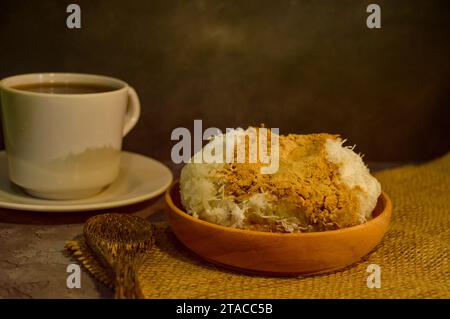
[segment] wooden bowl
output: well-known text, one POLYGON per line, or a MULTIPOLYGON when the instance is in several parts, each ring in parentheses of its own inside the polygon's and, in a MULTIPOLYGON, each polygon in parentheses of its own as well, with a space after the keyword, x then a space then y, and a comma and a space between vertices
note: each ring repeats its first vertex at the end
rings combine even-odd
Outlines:
POLYGON ((381 240, 388 228, 391 219, 392 205, 388 196, 384 192, 380 195, 377 205, 373 213, 374 218, 366 223, 356 226, 338 230, 306 233, 275 233, 237 229, 218 225, 195 218, 184 212, 181 205, 178 182, 174 182, 164 195, 169 208, 168 213, 170 225, 177 238, 187 247, 205 260, 233 269, 253 273, 263 273, 267 275, 287 276, 292 275, 321 273, 328 272, 345 267, 358 261, 372 250, 381 240))

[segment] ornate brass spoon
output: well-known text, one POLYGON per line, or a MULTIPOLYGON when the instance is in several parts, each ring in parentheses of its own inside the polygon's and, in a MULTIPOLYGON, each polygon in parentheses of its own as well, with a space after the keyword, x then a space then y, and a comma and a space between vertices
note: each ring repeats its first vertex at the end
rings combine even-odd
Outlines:
POLYGON ((83 231, 86 243, 96 255, 114 280, 115 288, 115 298, 137 298, 136 283, 136 272, 143 261, 145 256, 152 247, 155 240, 153 224, 144 219, 133 215, 121 214, 104 214, 89 218, 85 224, 83 231))

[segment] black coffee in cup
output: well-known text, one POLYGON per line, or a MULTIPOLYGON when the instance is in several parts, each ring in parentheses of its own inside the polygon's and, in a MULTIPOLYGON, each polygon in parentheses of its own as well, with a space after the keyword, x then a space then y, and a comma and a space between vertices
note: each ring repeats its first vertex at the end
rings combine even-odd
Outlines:
POLYGON ((101 85, 97 84, 79 83, 72 83, 56 82, 52 83, 51 82, 47 83, 39 83, 25 84, 14 86, 11 88, 19 90, 39 93, 60 94, 82 94, 97 93, 108 92, 116 90, 117 88, 110 86, 101 85))

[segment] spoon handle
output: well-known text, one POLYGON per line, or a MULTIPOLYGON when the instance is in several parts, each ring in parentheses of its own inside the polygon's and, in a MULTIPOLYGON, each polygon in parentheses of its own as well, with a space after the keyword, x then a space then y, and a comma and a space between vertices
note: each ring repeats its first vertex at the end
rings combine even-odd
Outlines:
POLYGON ((126 258, 119 258, 116 264, 115 271, 115 299, 138 299, 139 297, 137 290, 136 272, 137 267, 135 261, 125 257, 126 258))

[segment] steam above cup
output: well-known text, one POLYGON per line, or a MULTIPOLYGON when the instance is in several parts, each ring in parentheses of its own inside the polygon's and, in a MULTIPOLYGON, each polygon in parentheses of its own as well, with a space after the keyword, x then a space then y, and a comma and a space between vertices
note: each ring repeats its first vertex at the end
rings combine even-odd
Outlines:
POLYGON ((140 104, 136 91, 125 82, 114 78, 96 75, 68 73, 41 73, 14 76, 3 79, 0 83, 1 95, 3 132, 8 162, 9 179, 33 196, 49 199, 78 199, 94 195, 112 183, 119 175, 120 155, 123 137, 137 124, 140 113, 140 104))

